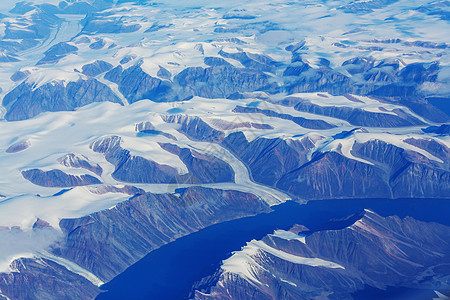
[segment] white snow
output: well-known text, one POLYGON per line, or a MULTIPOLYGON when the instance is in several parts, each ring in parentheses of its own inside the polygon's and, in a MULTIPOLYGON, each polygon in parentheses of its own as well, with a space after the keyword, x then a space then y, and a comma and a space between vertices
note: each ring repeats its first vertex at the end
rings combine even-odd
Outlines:
POLYGON ((438 291, 434 291, 437 297, 438 298, 433 298, 433 300, 448 299, 449 299, 449 297, 445 295, 438 291))
POLYGON ((1 288, 0 290, 0 296, 4 297, 6 300, 11 300, 11 299, 2 293, 1 288))
POLYGON ((59 222, 61 218, 75 218, 106 209, 116 204, 124 201, 130 198, 130 195, 119 193, 96 194, 91 192, 89 187, 76 187, 58 196, 38 196, 31 194, 27 194, 10 198, 0 202, 0 211, 1 221, 4 226, 19 226, 23 229, 29 229, 34 223, 37 217, 46 221, 54 228, 59 228, 59 222))
POLYGON ((294 283, 290 281, 286 280, 280 278, 281 281, 289 284, 295 287, 296 287, 298 286, 294 283))
POLYGON ((257 248, 248 246, 244 246, 241 251, 234 252, 231 257, 223 261, 221 268, 223 271, 231 273, 236 274, 240 276, 250 282, 254 284, 263 285, 257 278, 258 273, 258 269, 261 268, 251 257, 257 254, 257 248))
POLYGON ((411 134, 402 136, 398 136, 388 133, 367 133, 357 132, 355 135, 356 142, 363 143, 373 140, 379 140, 406 150, 409 150, 420 154, 431 160, 435 161, 439 163, 444 163, 443 161, 430 153, 422 149, 405 142, 403 141, 406 139, 415 136, 411 134))
POLYGON ((349 95, 354 98, 362 102, 357 102, 349 100, 346 96, 334 96, 327 93, 297 93, 288 96, 296 97, 307 100, 314 104, 321 106, 327 107, 348 107, 356 109, 360 109, 369 112, 384 114, 397 115, 393 110, 396 109, 401 109, 406 110, 407 113, 410 113, 409 109, 399 105, 384 103, 379 101, 374 98, 371 98, 363 96, 353 95, 349 95))
MULTIPOLYGON (((104 137, 119 135, 122 139, 122 146, 133 154, 176 168, 182 174, 187 172, 187 168, 177 156, 162 149, 157 143, 175 143, 182 147, 192 147, 199 152, 211 154, 228 162, 235 171, 235 184, 217 184, 212 186, 243 190, 255 193, 271 204, 279 203, 290 198, 283 193, 251 181, 246 166, 227 150, 216 144, 192 141, 176 130, 178 124, 165 124, 159 114, 163 114, 175 104, 171 103, 155 103, 148 101, 142 101, 126 106, 110 103, 95 103, 72 112, 62 112, 44 113, 33 119, 15 122, 0 122, 1 137, 0 148, 5 149, 20 140, 29 140, 31 145, 28 149, 15 153, 0 152, 0 168, 5 171, 0 174, 0 193, 7 197, 0 202, 0 226, 19 226, 23 229, 29 228, 38 217, 51 223, 56 229, 60 218, 69 217, 79 217, 99 210, 106 209, 126 199, 128 195, 116 194, 109 197, 92 194, 87 188, 78 187, 58 196, 51 196, 62 189, 39 187, 22 178, 21 171, 36 168, 46 171, 54 169, 58 169, 72 175, 88 174, 98 177, 103 183, 115 185, 122 184, 111 177, 114 167, 106 161, 103 154, 93 152, 89 147, 92 142, 104 137), (69 153, 76 153, 85 157, 93 164, 100 164, 104 173, 99 177, 86 169, 72 168, 60 164, 57 160, 69 153), (161 135, 138 137, 134 124, 150 120, 157 130, 169 133, 177 137, 176 142, 161 135)), ((229 100, 221 102, 199 98, 194 102, 190 102, 180 105, 188 112, 195 109, 196 114, 208 115, 208 112, 213 111, 215 115, 235 115, 231 111, 236 103, 229 100)), ((139 185, 147 191, 170 190, 170 185, 150 185, 139 185)))
POLYGON ((101 286, 104 282, 99 279, 99 278, 89 271, 70 261, 66 259, 59 257, 56 256, 44 250, 42 250, 37 254, 41 257, 50 260, 59 264, 63 266, 68 269, 68 270, 81 276, 85 278, 95 285, 97 286, 101 286))
POLYGON ((350 159, 358 161, 366 164, 373 165, 375 165, 373 163, 369 161, 359 157, 354 156, 351 152, 355 142, 355 139, 351 138, 350 139, 340 140, 336 140, 330 143, 327 147, 323 148, 323 150, 328 150, 338 152, 350 159))
POLYGON ((18 271, 11 268, 10 264, 15 260, 21 258, 32 258, 37 251, 48 247, 56 241, 57 241, 60 235, 57 231, 49 229, 44 229, 36 231, 21 231, 17 229, 0 229, 0 272, 4 272, 8 273, 14 271, 18 271))
MULTIPOLYGON (((49 245, 37 242, 32 245, 19 243, 32 235, 30 228, 37 218, 44 219, 57 229, 60 218, 74 218, 113 207, 130 196, 122 193, 97 194, 87 187, 77 187, 59 196, 53 196, 61 188, 45 188, 34 185, 22 178, 21 171, 33 168, 46 170, 58 169, 72 175, 93 174, 87 170, 71 168, 58 163, 57 159, 73 151, 100 165, 104 171, 100 179, 103 184, 122 185, 111 176, 115 167, 107 162, 103 154, 93 152, 88 145, 100 138, 118 134, 122 139, 122 146, 133 154, 176 168, 181 175, 188 169, 178 157, 161 149, 157 142, 168 142, 216 156, 229 163, 235 172, 235 183, 206 184, 201 186, 237 190, 254 193, 271 205, 287 200, 289 196, 277 190, 252 182, 246 166, 227 150, 216 144, 192 141, 178 132, 176 124, 165 124, 160 116, 176 106, 188 114, 199 117, 216 129, 217 119, 233 123, 246 122, 270 124, 274 129, 242 128, 224 131, 226 135, 241 130, 249 142, 259 137, 291 139, 308 138, 316 144, 315 150, 337 151, 348 158, 372 165, 370 161, 355 156, 352 152, 353 145, 375 139, 418 153, 438 164, 445 162, 426 151, 404 142, 406 138, 427 136, 420 132, 421 127, 397 128, 366 128, 368 132, 356 132, 351 137, 330 142, 330 136, 354 128, 347 121, 305 113, 257 98, 240 100, 194 98, 187 102, 159 103, 143 101, 130 105, 120 92, 117 85, 99 75, 97 79, 109 86, 126 106, 109 103, 95 103, 72 112, 46 113, 27 121, 11 122, 0 121, 0 195, 6 195, 0 199, 0 226, 19 226, 24 231, 18 236, 15 249, 2 246, 14 242, 17 236, 5 234, 10 230, 0 230, 0 237, 5 239, 0 248, 0 272, 8 268, 11 260, 20 257, 31 257, 49 245), (316 120, 323 120, 338 127, 330 130, 313 131, 299 126, 290 121, 258 114, 236 114, 231 111, 237 105, 244 106, 253 101, 261 101, 259 108, 316 120), (156 129, 177 136, 176 142, 162 136, 137 137, 134 124, 150 120, 156 129), (32 146, 18 153, 7 153, 3 150, 20 140, 28 140, 32 146)), ((329 59, 332 67, 340 66, 344 60, 358 56, 371 56, 377 59, 393 58, 405 62, 438 61, 446 71, 450 63, 447 49, 426 49, 399 44, 374 43, 373 39, 401 38, 406 41, 419 40, 448 43, 447 22, 413 10, 424 3, 419 0, 400 0, 382 9, 356 17, 337 8, 351 1, 328 1, 321 4, 280 0, 234 0, 221 3, 199 0, 187 1, 175 0, 153 6, 141 6, 134 4, 115 5, 103 21, 121 18, 127 24, 138 24, 143 28, 133 33, 107 33, 90 36, 90 43, 100 38, 106 41, 106 46, 99 50, 90 49, 88 44, 76 44, 79 50, 54 64, 35 66, 36 62, 44 56, 44 52, 59 42, 76 43, 73 39, 81 32, 83 15, 57 15, 64 21, 35 46, 18 53, 19 62, 0 64, 0 98, 18 85, 10 80, 10 75, 19 70, 31 72, 26 80, 36 88, 48 83, 77 81, 85 76, 75 71, 96 60, 103 60, 116 66, 127 54, 137 57, 122 67, 127 68, 142 59, 142 70, 155 77, 161 65, 172 73, 172 77, 185 68, 204 66, 204 57, 219 57, 220 49, 231 54, 240 51, 269 55, 277 61, 290 63, 290 55, 283 49, 304 39, 308 48, 301 57, 317 67, 320 58, 329 59), (223 19, 224 14, 237 8, 256 17, 246 30, 229 33, 213 32, 217 27, 234 28, 247 24, 249 20, 223 19), (279 29, 266 31, 265 21, 275 21, 279 29), (154 32, 144 32, 154 24, 169 25, 154 32), (350 48, 337 48, 334 43, 352 43, 350 48), (245 42, 241 45, 229 40, 232 36, 245 42), (373 46, 383 47, 383 51, 367 50, 373 46), (396 27, 388 20, 393 16, 396 20, 396 27)), ((295 263, 334 268, 342 267, 336 264, 312 258, 301 258, 253 241, 242 251, 236 253, 226 265, 254 281, 258 281, 253 269, 257 267, 250 256, 258 249, 295 263)), ((383 103, 368 97, 353 96, 362 102, 354 102, 342 96, 335 96, 325 93, 299 93, 294 96, 306 99, 317 105, 359 108, 366 111, 393 115, 393 109, 401 109, 419 119, 424 120, 403 106, 383 103)), ((15 6, 15 1, 0 1, 0 12, 7 14, 0 27, 0 36, 5 33, 6 22, 16 28, 29 31, 35 23, 36 9, 22 15, 8 13, 15 6)), ((176 188, 190 185, 162 184, 140 184, 136 187, 156 193, 173 192, 176 188)), ((305 242, 305 238, 286 231, 275 231, 273 235, 290 240, 294 239, 305 242)), ((439 82, 435 84, 426 83, 422 88, 429 91, 445 90, 439 82)), ((428 136, 449 147, 450 137, 428 136)), ((34 4, 51 3, 57 5, 60 0, 29 0, 34 4)), ((234 59, 224 59, 240 69, 244 66, 234 59)), ((441 72, 439 79, 444 82, 450 72, 441 72)), ((0 113, 4 114, 5 108, 0 106, 0 113)))
POLYGON ((317 258, 311 258, 303 257, 291 254, 272 247, 266 244, 262 241, 257 241, 255 240, 250 242, 247 246, 252 246, 257 248, 272 255, 292 263, 297 264, 301 264, 316 267, 336 268, 345 269, 344 267, 336 263, 317 258))
MULTIPOLYGON (((16 122, 0 122, 1 137, 0 148, 5 149, 20 140, 28 140, 31 145, 28 149, 17 153, 0 152, 0 168, 5 171, 0 174, 0 193, 7 197, 0 202, 0 226, 20 226, 27 229, 39 217, 57 226, 59 218, 80 216, 110 207, 126 199, 126 195, 118 195, 109 199, 102 197, 98 199, 85 189, 77 188, 63 195, 52 197, 61 188, 46 188, 37 186, 25 180, 20 172, 27 169, 38 168, 44 170, 58 169, 72 175, 94 174, 86 170, 70 168, 57 163, 60 157, 73 152, 85 156, 93 163, 97 163, 105 170, 99 179, 104 183, 113 185, 122 184, 111 177, 114 167, 106 161, 103 154, 93 152, 89 147, 91 143, 103 137, 118 135, 123 139, 122 146, 135 154, 175 168, 182 174, 187 172, 187 168, 178 157, 162 149, 157 142, 174 143, 181 147, 191 147, 197 151, 217 156, 227 162, 235 171, 235 183, 211 184, 207 186, 247 191, 257 194, 270 204, 277 204, 290 198, 285 194, 265 186, 254 183, 249 178, 247 167, 227 150, 217 144, 193 141, 177 131, 177 124, 168 124, 162 121, 160 115, 165 114, 170 108, 179 107, 191 116, 198 116, 208 122, 213 119, 219 119, 230 122, 254 122, 271 124, 275 129, 261 130, 250 128, 240 128, 248 138, 267 137, 283 137, 289 140, 300 133, 300 138, 310 138, 321 151, 339 151, 349 158, 369 164, 373 163, 352 155, 351 150, 355 142, 364 143, 374 138, 420 154, 441 164, 442 160, 424 150, 404 142, 404 139, 424 136, 410 133, 412 128, 389 129, 391 133, 386 133, 384 128, 368 128, 368 133, 356 132, 349 138, 336 140, 327 144, 326 137, 351 128, 344 125, 339 128, 319 132, 303 129, 290 121, 253 114, 236 114, 231 111, 237 105, 245 106, 252 99, 236 100, 195 98, 190 101, 178 103, 156 103, 149 101, 142 101, 126 106, 110 103, 95 103, 71 112, 44 113, 37 117, 29 120, 16 122), (156 129, 174 135, 177 141, 158 135, 154 136, 136 137, 135 124, 150 120, 156 129), (67 205, 62 200, 72 193, 78 193, 79 200, 67 205)), ((173 185, 153 184, 139 186, 148 191, 162 192, 173 190, 173 185)), ((449 146, 450 140, 439 139, 440 143, 449 146)))
POLYGON ((239 251, 234 252, 231 257, 223 261, 221 268, 223 270, 230 273, 237 274, 248 281, 253 284, 259 285, 263 284, 258 280, 258 272, 265 269, 255 261, 255 257, 260 253, 264 252, 277 257, 288 262, 296 264, 306 265, 314 267, 322 267, 334 269, 345 269, 344 267, 336 263, 317 258, 308 258, 295 255, 273 248, 262 241, 252 240, 239 251))
POLYGON ((273 234, 270 236, 272 236, 284 239, 289 241, 294 240, 296 240, 301 242, 304 244, 306 244, 306 236, 293 233, 292 231, 279 230, 275 230, 273 234))

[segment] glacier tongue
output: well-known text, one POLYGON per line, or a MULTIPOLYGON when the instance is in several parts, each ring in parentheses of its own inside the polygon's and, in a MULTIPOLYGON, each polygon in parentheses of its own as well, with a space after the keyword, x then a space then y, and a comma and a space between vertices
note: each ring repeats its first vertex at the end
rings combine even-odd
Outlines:
MULTIPOLYGON (((141 1, 59 0, 30 0, 26 2, 0 1, 0 241, 0 274, 10 286, 20 286, 46 270, 49 277, 60 273, 71 281, 58 283, 57 288, 69 291, 68 298, 94 297, 102 281, 107 281, 147 253, 176 238, 217 222, 265 211, 268 207, 291 199, 301 203, 311 200, 351 198, 449 198, 450 188, 449 84, 448 2, 412 0, 328 1, 321 3, 279 0, 256 0, 211 2, 204 0, 145 3, 141 1), (118 232, 124 235, 103 246, 111 255, 105 261, 93 244, 118 232), (141 240, 142 244, 126 241, 128 235, 141 240), (120 213, 128 216, 126 220, 115 215, 120 213)), ((258 272, 267 271, 260 258, 270 257, 293 268, 311 268, 313 272, 349 272, 345 261, 293 252, 268 242, 267 238, 306 248, 314 246, 307 237, 279 229, 262 241, 254 240, 227 260, 222 267, 230 278, 238 274, 252 285, 267 284, 258 272)), ((19 292, 19 298, 46 298, 46 284, 19 292)), ((288 276, 280 276, 277 285, 301 288, 301 284, 288 276)), ((354 235, 368 226, 370 212, 366 212, 366 221, 350 228, 354 235)), ((0 295, 2 299, 12 292, 2 287, 0 295)), ((332 295, 322 291, 317 298, 332 295)))

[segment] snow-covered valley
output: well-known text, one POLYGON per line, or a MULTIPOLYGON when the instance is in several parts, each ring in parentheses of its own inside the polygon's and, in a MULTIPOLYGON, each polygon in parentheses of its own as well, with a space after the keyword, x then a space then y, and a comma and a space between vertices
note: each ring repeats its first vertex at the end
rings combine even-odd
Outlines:
MULTIPOLYGON (((170 2, 86 0, 31 0, 27 2, 10 1, 0 5, 0 278, 8 278, 0 288, 0 299, 57 298, 62 294, 47 294, 42 286, 25 287, 25 282, 34 280, 49 268, 63 279, 58 290, 70 289, 69 298, 92 298, 99 293, 97 285, 110 280, 150 252, 176 239, 214 224, 270 211, 270 207, 291 200, 301 204, 322 199, 369 198, 394 199, 403 198, 448 199, 450 194, 449 109, 450 79, 448 3, 444 1, 371 0, 367 1, 272 1, 258 0, 210 2, 202 0, 170 2), (69 283, 78 276, 85 280, 79 285, 69 283)), ((258 249, 292 263, 335 268, 339 266, 319 258, 296 258, 254 239, 235 258, 247 260, 258 249)), ((224 269, 248 272, 230 261, 224 263, 224 269)))

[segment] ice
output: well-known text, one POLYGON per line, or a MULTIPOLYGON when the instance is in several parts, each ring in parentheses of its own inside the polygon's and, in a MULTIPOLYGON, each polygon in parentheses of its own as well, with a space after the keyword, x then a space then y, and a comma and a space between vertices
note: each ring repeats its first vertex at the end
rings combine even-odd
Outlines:
MULTIPOLYGON (((0 122, 0 129, 3 133, 0 142, 0 148, 5 149, 18 141, 28 140, 31 146, 23 151, 15 153, 0 152, 0 167, 5 171, 0 174, 0 193, 7 197, 0 202, 0 226, 19 226, 23 229, 30 228, 38 216, 57 229, 60 218, 79 217, 108 208, 127 199, 129 195, 117 194, 107 196, 92 194, 87 187, 77 187, 59 196, 52 196, 62 189, 39 187, 22 178, 21 171, 36 168, 46 171, 54 169, 62 170, 68 174, 77 175, 88 173, 99 178, 102 183, 115 185, 122 184, 111 177, 115 167, 105 160, 104 154, 93 152, 89 147, 92 142, 104 137, 119 135, 123 140, 122 147, 130 151, 132 155, 138 155, 161 164, 165 164, 175 168, 182 174, 187 173, 187 168, 177 156, 164 150, 159 146, 159 142, 175 142, 159 135, 155 136, 137 137, 134 124, 147 121, 151 121, 157 129, 171 134, 177 137, 177 144, 182 147, 193 147, 197 151, 215 156, 229 163, 235 172, 235 183, 210 185, 219 188, 230 188, 255 193, 271 204, 279 203, 291 198, 283 193, 255 183, 249 179, 249 174, 246 166, 227 150, 217 144, 206 142, 193 141, 177 131, 175 124, 167 124, 162 121, 160 116, 176 103, 156 103, 149 101, 142 101, 126 106, 110 103, 95 103, 71 112, 60 112, 44 113, 33 119, 15 122, 0 122), (84 169, 66 167, 57 161, 68 153, 76 153, 85 157, 93 164, 99 164, 103 171, 101 177, 84 169)), ((187 111, 193 110, 198 115, 206 115, 213 110, 217 117, 221 115, 230 117, 235 115, 231 111, 236 103, 230 100, 219 102, 214 100, 198 98, 196 102, 179 103, 187 111)), ((170 190, 170 185, 140 185, 144 190, 166 192, 170 190)))
MULTIPOLYGON (((252 240, 239 251, 234 252, 231 257, 223 261, 221 268, 224 272, 227 272, 237 274, 253 284, 259 285, 262 284, 258 279, 258 275, 259 269, 266 270, 256 262, 253 258, 258 255, 258 253, 264 252, 291 263, 306 265, 314 267, 323 267, 333 269, 345 269, 343 266, 333 262, 317 258, 310 258, 294 255, 274 248, 259 240, 252 240)), ((279 233, 281 236, 285 236, 285 233, 279 233)))
POLYGON ((445 295, 438 291, 434 291, 437 297, 438 298, 433 298, 433 300, 448 299, 449 299, 449 297, 445 295))
MULTIPOLYGON (((367 142, 371 140, 379 140, 406 150, 409 150, 420 154, 431 160, 435 161, 439 163, 445 163, 441 159, 422 149, 405 142, 404 141, 405 139, 416 136, 412 134, 405 135, 401 137, 396 136, 388 133, 365 133, 359 132, 355 134, 355 138, 357 142, 363 143, 367 142)), ((448 143, 447 146, 448 148, 448 143)))
MULTIPOLYGON (((111 198, 93 196, 82 188, 75 188, 70 192, 57 197, 52 197, 60 188, 45 188, 34 185, 22 178, 21 171, 36 168, 46 170, 59 169, 69 174, 77 175, 90 173, 86 170, 66 167, 58 163, 59 158, 69 153, 75 152, 88 158, 91 162, 99 164, 104 171, 99 179, 106 184, 121 185, 111 175, 115 167, 106 161, 103 154, 94 152, 89 148, 90 144, 100 138, 115 135, 121 136, 123 140, 122 146, 135 154, 175 168, 182 174, 187 172, 187 168, 178 157, 160 148, 158 142, 175 142, 163 136, 136 137, 135 123, 151 121, 158 130, 169 133, 177 137, 176 144, 182 147, 192 147, 198 151, 216 156, 230 164, 235 172, 235 183, 213 184, 204 186, 234 189, 254 193, 266 200, 271 205, 285 201, 290 197, 278 191, 251 181, 246 166, 227 150, 218 145, 207 142, 192 141, 177 131, 176 124, 165 124, 159 116, 174 107, 180 107, 188 114, 199 117, 214 126, 211 120, 218 119, 230 122, 250 122, 267 123, 275 127, 271 130, 259 130, 252 128, 239 128, 234 131, 242 130, 249 140, 260 137, 294 139, 310 138, 321 151, 337 151, 349 158, 369 164, 373 163, 352 155, 352 149, 354 142, 363 143, 374 138, 420 154, 442 164, 442 160, 424 150, 404 142, 407 138, 424 136, 411 134, 412 128, 391 129, 391 133, 385 133, 383 129, 370 128, 367 133, 357 131, 350 137, 326 144, 327 137, 352 128, 341 121, 330 118, 326 120, 343 124, 338 128, 319 132, 303 129, 290 121, 253 114, 242 114, 238 116, 231 111, 237 105, 244 106, 253 99, 233 100, 195 97, 192 101, 172 103, 156 103, 149 101, 141 101, 126 106, 110 103, 95 103, 71 112, 61 112, 45 113, 29 120, 16 122, 0 122, 1 137, 0 146, 3 150, 20 140, 28 140, 31 146, 23 151, 15 153, 0 152, 0 168, 5 171, 0 174, 0 193, 7 197, 0 202, 0 226, 20 226, 25 229, 30 227, 37 217, 44 219, 57 228, 59 218, 70 217, 77 217, 110 207, 127 199, 127 195, 117 195, 111 198), (80 203, 65 204, 65 198, 72 193, 79 193, 80 203)), ((144 190, 162 192, 173 191, 172 185, 140 185, 144 190)), ((448 147, 450 141, 445 138, 434 138, 448 147)), ((295 113, 292 109, 273 106, 286 112, 295 113)))
MULTIPOLYGON (((187 67, 205 67, 204 57, 218 57, 221 50, 230 53, 244 52, 268 55, 278 61, 289 65, 291 57, 284 47, 304 40, 307 51, 301 51, 302 58, 318 68, 320 58, 327 58, 333 68, 354 57, 370 56, 377 60, 386 59, 400 59, 400 68, 412 62, 439 61, 441 69, 437 83, 425 83, 421 90, 436 93, 448 93, 449 64, 448 50, 409 46, 403 43, 378 43, 373 40, 397 38, 410 42, 421 40, 448 44, 448 22, 413 10, 424 3, 419 0, 401 0, 369 13, 354 16, 338 8, 352 1, 326 1, 320 4, 303 1, 234 0, 221 3, 199 0, 187 1, 175 0, 146 6, 130 3, 115 5, 107 11, 112 14, 103 17, 103 21, 122 18, 123 23, 141 25, 140 30, 130 33, 108 33, 86 34, 82 33, 84 15, 57 15, 63 22, 50 29, 50 33, 38 41, 38 45, 17 53, 20 62, 0 64, 0 99, 20 83, 9 80, 12 73, 20 70, 32 73, 25 80, 36 88, 48 83, 75 81, 88 78, 79 72, 83 65, 101 59, 117 67, 126 55, 134 55, 135 59, 123 65, 126 69, 141 60, 143 71, 156 78, 160 66, 170 71, 173 77, 187 67), (75 44, 80 49, 54 64, 35 66, 49 48, 60 42, 75 44), (256 18, 250 22, 238 19, 222 19, 223 15, 236 9, 256 18), (90 49, 89 44, 101 38, 107 45, 101 49, 90 49), (239 29, 234 32, 217 33, 216 28, 239 29), (351 47, 345 49, 336 47, 336 43, 351 43, 351 47), (158 24, 164 26, 151 32, 144 32, 158 24), (88 36, 89 43, 81 44, 76 42, 88 36), (264 24, 273 24, 273 28, 267 31, 264 24), (374 46, 381 47, 382 51, 369 50, 374 46), (236 43, 237 38, 245 43, 236 43)), ((179 132, 176 125, 163 122, 160 116, 175 108, 192 116, 197 116, 214 128, 219 129, 217 120, 233 123, 247 122, 272 125, 274 129, 239 128, 224 130, 225 136, 241 130, 249 142, 258 138, 309 139, 316 145, 314 151, 336 151, 350 159, 372 165, 373 163, 352 154, 353 144, 379 140, 415 152, 437 163, 447 163, 426 151, 403 141, 409 138, 423 138, 422 127, 393 128, 387 133, 385 128, 367 128, 367 132, 356 132, 348 138, 333 140, 329 137, 355 128, 347 122, 339 119, 300 112, 291 107, 278 105, 276 99, 263 100, 250 97, 240 100, 194 98, 187 102, 157 103, 145 100, 130 105, 120 92, 118 86, 99 75, 96 79, 108 85, 122 101, 124 106, 111 103, 95 103, 71 112, 44 113, 30 120, 15 122, 0 121, 0 194, 7 196, 0 198, 0 226, 18 226, 24 231, 18 235, 20 242, 33 234, 31 228, 37 217, 45 220, 57 230, 61 218, 75 218, 110 208, 128 199, 129 195, 121 193, 100 194, 92 192, 92 187, 78 187, 54 197, 61 189, 36 186, 23 178, 20 171, 36 168, 47 170, 57 169, 73 175, 94 174, 87 170, 71 168, 58 163, 58 158, 73 152, 83 156, 102 167, 104 173, 98 178, 106 185, 122 185, 112 177, 114 166, 106 160, 103 154, 93 152, 88 145, 100 138, 116 135, 122 137, 122 147, 131 153, 177 169, 180 174, 187 173, 187 167, 177 156, 162 150, 158 143, 169 142, 215 156, 229 163, 235 173, 235 183, 204 184, 200 186, 237 190, 253 193, 271 205, 291 199, 285 193, 253 182, 246 166, 234 155, 219 145, 191 140, 179 132), (259 108, 314 120, 323 120, 338 127, 327 130, 312 130, 301 127, 291 121, 258 114, 236 114, 231 111, 238 105, 245 106, 255 100, 261 101, 259 108), (138 137, 133 125, 150 120, 156 129, 177 136, 177 142, 160 135, 138 137), (16 153, 2 151, 16 142, 28 140, 31 147, 16 153)), ((334 263, 316 259, 299 257, 278 250, 256 241, 252 241, 223 265, 229 270, 241 274, 253 282, 258 282, 255 271, 258 267, 251 258, 255 251, 263 251, 294 263, 334 268, 343 267, 334 263)), ((394 115, 394 109, 400 109, 424 122, 430 123, 401 105, 383 103, 372 98, 352 95, 362 102, 354 102, 343 96, 336 96, 326 93, 299 93, 294 96, 306 99, 317 105, 359 108, 366 111, 394 115)), ((35 19, 38 9, 19 15, 8 12, 17 4, 13 1, 0 1, 0 11, 6 15, 0 26, 0 37, 5 34, 7 22, 14 28, 30 32, 30 26, 37 26, 35 19)), ((49 245, 36 242, 36 247, 28 244, 0 254, 0 271, 8 269, 11 260, 21 257, 33 257, 49 245)), ((138 184, 144 191, 159 193, 172 193, 178 188, 192 185, 162 184, 138 184)), ((305 242, 305 238, 286 231, 275 231, 273 236, 305 242)), ((443 145, 450 146, 450 137, 428 135, 443 145)), ((58 5, 59 0, 29 0, 33 4, 48 3, 58 5)), ((89 274, 54 257, 68 267, 88 278, 89 274)), ((244 67, 238 60, 223 58, 237 68, 244 67)), ((23 39, 2 39, 2 41, 24 43, 23 39)), ((270 74, 275 82, 280 74, 270 74)), ((10 235, 7 243, 15 244, 10 235)), ((0 231, 0 237, 10 230, 0 231)), ((5 107, 0 107, 3 116, 5 107)))
POLYGON ((273 236, 284 239, 289 241, 293 240, 297 240, 305 244, 306 244, 306 236, 302 235, 296 234, 290 231, 280 230, 275 230, 273 234, 270 236, 273 236))
MULTIPOLYGON (((417 1, 399 1, 374 12, 354 17, 337 8, 345 3, 334 1, 318 4, 298 2, 252 0, 252 1, 222 3, 220 7, 206 1, 160 3, 154 6, 144 6, 128 3, 116 6, 105 11, 112 14, 103 16, 102 20, 120 19, 127 24, 139 24, 142 28, 136 32, 119 34, 115 33, 104 33, 95 35, 107 41, 107 46, 100 50, 94 50, 82 44, 78 53, 79 65, 87 63, 87 59, 103 59, 115 65, 127 54, 134 53, 144 61, 143 69, 154 77, 160 64, 174 74, 189 66, 202 66, 204 56, 216 56, 221 49, 227 52, 237 52, 237 45, 224 41, 231 37, 245 41, 246 45, 238 45, 244 52, 268 54, 277 60, 288 63, 290 58, 284 49, 288 45, 304 39, 309 50, 302 54, 303 58, 313 64, 323 57, 329 59, 332 67, 339 66, 343 61, 356 56, 372 56, 377 59, 393 57, 402 59, 407 62, 439 60, 442 66, 449 66, 448 55, 442 55, 441 49, 429 49, 425 52, 419 47, 406 46, 402 44, 377 44, 384 51, 369 51, 365 49, 374 45, 373 39, 380 40, 399 37, 406 41, 422 40, 447 43, 446 32, 438 29, 447 27, 445 21, 433 18, 413 10, 424 3, 417 1), (221 16, 237 8, 257 18, 252 21, 254 29, 250 34, 246 32, 219 33, 213 31, 218 26, 233 27, 248 23, 248 20, 224 20, 221 16), (276 23, 280 30, 263 31, 262 24, 268 21, 276 23), (352 47, 343 49, 333 46, 335 42, 349 41, 356 44, 352 47), (394 17, 402 25, 394 26, 388 21, 382 22, 378 21, 394 17), (155 24, 168 25, 151 32, 144 32, 155 24), (405 34, 404 28, 417 28, 413 35, 405 34), (203 55, 195 48, 199 43, 205 51, 203 55), (111 50, 107 48, 114 42, 119 46, 111 50), (353 30, 354 34, 344 35, 353 30), (299 14, 302 21, 298 22, 299 14)), ((81 22, 83 15, 57 15, 64 20, 41 45, 19 53, 24 62, 14 64, 6 68, 16 71, 22 67, 33 65, 50 46, 62 41, 70 42, 82 29, 81 22)), ((16 25, 19 17, 27 19, 32 25, 31 16, 37 12, 34 10, 22 16, 10 16, 7 20, 16 25)), ((65 69, 66 62, 61 62, 50 68, 71 72, 75 66, 65 69)), ((12 8, 12 3, 0 4, 0 10, 6 11, 12 8)), ((2 81, 3 91, 11 90, 7 79, 2 81)), ((243 67, 240 63, 232 59, 225 59, 236 66, 243 67)), ((40 4, 48 1, 44 0, 36 0, 31 3, 40 4)), ((50 67, 42 65, 44 72, 50 67)))
POLYGON ((4 229, 0 230, 0 272, 5 272, 9 273, 15 270, 10 267, 11 262, 20 258, 33 258, 36 252, 49 246, 60 238, 60 234, 54 230, 46 228, 36 231, 21 231, 17 229, 4 229))
POLYGON ((329 261, 324 260, 317 258, 311 258, 303 257, 291 254, 272 247, 266 244, 262 241, 257 241, 255 240, 250 242, 247 246, 251 246, 261 250, 284 260, 297 264, 301 264, 316 267, 323 267, 335 269, 337 268, 341 269, 345 269, 344 267, 336 263, 329 261))
POLYGON ((133 137, 129 136, 125 138, 124 137, 121 146, 125 149, 130 150, 130 154, 136 156, 140 156, 150 160, 156 161, 160 164, 172 166, 178 169, 179 174, 187 174, 188 170, 185 165, 177 155, 169 153, 161 148, 158 143, 160 141, 171 142, 171 140, 165 137, 163 137, 157 141, 149 141, 140 137, 133 137))
POLYGON ((320 150, 324 151, 328 151, 326 150, 337 152, 341 154, 350 159, 358 161, 366 164, 373 165, 375 165, 371 162, 366 160, 359 157, 354 156, 351 152, 352 149, 355 142, 355 141, 356 140, 353 138, 342 140, 337 140, 333 141, 325 147, 320 150))
POLYGON ((252 258, 252 256, 256 255, 258 249, 255 247, 247 246, 243 247, 241 251, 234 252, 232 256, 226 260, 224 260, 222 264, 221 269, 227 272, 240 275, 242 277, 252 283, 261 285, 262 284, 257 278, 258 266, 256 262, 252 258))
POLYGON ((314 104, 321 106, 344 107, 348 107, 361 109, 365 111, 379 113, 394 115, 398 115, 391 110, 398 109, 406 109, 402 106, 391 104, 383 103, 378 101, 373 98, 355 95, 349 95, 355 98, 362 102, 355 102, 350 100, 345 96, 334 96, 327 93, 298 93, 290 95, 290 96, 308 100, 314 104))
POLYGON ((92 273, 76 264, 66 259, 59 257, 56 256, 44 250, 42 250, 37 254, 41 257, 50 260, 59 264, 63 266, 68 269, 68 270, 81 276, 85 278, 98 287, 102 285, 104 282, 102 281, 92 273))

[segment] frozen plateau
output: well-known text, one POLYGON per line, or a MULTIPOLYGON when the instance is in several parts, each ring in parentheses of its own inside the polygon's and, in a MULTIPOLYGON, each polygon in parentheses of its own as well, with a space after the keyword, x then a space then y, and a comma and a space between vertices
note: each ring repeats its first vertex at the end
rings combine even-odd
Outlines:
POLYGON ((0 300, 31 299, 385 299, 450 299, 450 56, 450 2, 425 0, 239 0, 220 1, 72 0, 0 0, 0 300), (188 254, 185 265, 175 260, 160 268, 151 264, 135 276, 142 261, 155 261, 176 252, 188 254), (160 269, 177 270, 160 285, 145 276, 160 269), (121 287, 134 280, 132 292, 121 287), (196 246, 213 250, 204 255, 196 246), (190 263, 192 272, 183 271, 190 263))

